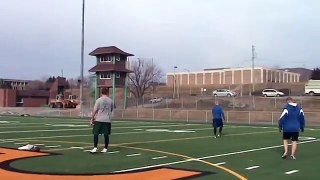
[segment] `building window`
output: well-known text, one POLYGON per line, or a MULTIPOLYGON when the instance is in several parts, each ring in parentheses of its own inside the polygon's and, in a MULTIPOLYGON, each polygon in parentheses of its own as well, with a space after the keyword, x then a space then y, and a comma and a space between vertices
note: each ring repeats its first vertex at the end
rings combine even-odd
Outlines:
POLYGON ((109 72, 104 72, 100 74, 100 79, 111 79, 111 73, 109 72))
POLYGON ((116 61, 120 61, 120 55, 118 55, 115 57, 116 61))
POLYGON ((116 72, 115 76, 116 74, 116 78, 120 78, 120 73, 118 72, 116 72))
POLYGON ((111 59, 113 59, 109 56, 101 56, 100 58, 100 62, 111 62, 111 59))

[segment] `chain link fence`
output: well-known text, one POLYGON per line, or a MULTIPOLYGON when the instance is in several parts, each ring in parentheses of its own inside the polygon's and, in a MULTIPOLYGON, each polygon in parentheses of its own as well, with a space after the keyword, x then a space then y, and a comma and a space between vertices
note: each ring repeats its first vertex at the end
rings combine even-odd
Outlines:
MULTIPOLYGON (((169 121, 182 122, 190 122, 211 123, 212 117, 211 110, 190 110, 186 109, 182 110, 180 109, 164 109, 136 108, 134 109, 128 109, 124 110, 120 109, 116 109, 114 113, 114 119, 139 120, 169 121)), ((228 123, 252 125, 256 125, 260 124, 265 125, 276 125, 281 114, 281 111, 234 111, 225 111, 226 122, 228 123)), ((85 109, 83 113, 79 113, 79 109, 61 109, 39 108, 0 108, 0 115, 27 115, 34 116, 57 117, 66 117, 77 118, 84 117, 89 118, 91 114, 90 109, 85 109)), ((307 125, 313 126, 314 125, 320 125, 320 112, 309 112, 305 112, 306 121, 307 125)))
MULTIPOLYGON (((237 111, 279 111, 285 106, 287 97, 272 97, 250 96, 224 97, 215 97, 208 95, 202 95, 204 96, 186 97, 182 97, 174 99, 170 98, 163 98, 162 102, 152 103, 150 102, 150 98, 144 98, 139 101, 133 99, 129 99, 129 108, 145 108, 164 109, 168 109, 172 108, 177 109, 185 109, 206 110, 210 110, 217 100, 222 105, 224 109, 228 110, 237 111)), ((313 96, 293 96, 295 102, 299 104, 304 110, 311 111, 317 111, 320 107, 320 98, 313 96)))

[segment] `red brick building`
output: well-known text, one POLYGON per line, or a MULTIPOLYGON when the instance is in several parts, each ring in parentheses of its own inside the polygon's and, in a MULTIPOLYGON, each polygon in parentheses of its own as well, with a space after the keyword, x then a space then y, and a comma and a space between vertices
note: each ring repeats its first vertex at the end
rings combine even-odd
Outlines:
POLYGON ((64 77, 57 77, 55 81, 51 83, 47 83, 47 87, 43 90, 35 89, 28 89, 28 85, 31 81, 22 80, 6 79, 0 79, 3 85, 0 89, 0 107, 39 107, 44 105, 48 105, 50 99, 55 99, 57 94, 63 93, 68 84, 64 77))

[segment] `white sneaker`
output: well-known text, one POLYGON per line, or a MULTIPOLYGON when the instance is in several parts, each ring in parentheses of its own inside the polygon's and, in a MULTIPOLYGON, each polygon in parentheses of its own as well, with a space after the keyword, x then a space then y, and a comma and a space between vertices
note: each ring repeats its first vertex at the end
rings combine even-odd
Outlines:
POLYGON ((102 153, 106 153, 108 151, 105 147, 101 152, 102 153))
POLYGON ((89 152, 92 153, 97 153, 98 148, 96 147, 95 147, 89 152))
POLYGON ((18 150, 29 150, 33 148, 33 145, 29 144, 26 145, 18 148, 18 150))

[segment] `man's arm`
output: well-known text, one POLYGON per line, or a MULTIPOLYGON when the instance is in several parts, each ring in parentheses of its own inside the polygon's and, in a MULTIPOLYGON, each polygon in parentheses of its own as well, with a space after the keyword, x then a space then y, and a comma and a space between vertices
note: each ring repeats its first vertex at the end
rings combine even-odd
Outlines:
POLYGON ((116 106, 114 102, 112 102, 111 105, 111 112, 113 112, 113 111, 116 107, 116 106))
POLYGON ((227 120, 225 119, 225 115, 223 109, 221 107, 221 115, 223 119, 223 121, 227 120))
POLYGON ((93 110, 90 122, 92 124, 94 124, 95 120, 95 118, 99 110, 99 104, 96 102, 94 107, 93 110))
POLYGON ((305 122, 304 113, 302 109, 301 108, 299 116, 300 128, 301 132, 304 132, 305 122))
POLYGON ((279 127, 279 130, 281 133, 282 129, 283 122, 285 118, 288 113, 288 110, 286 109, 284 109, 279 119, 278 123, 279 127))

